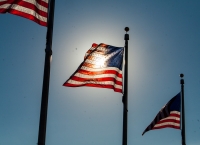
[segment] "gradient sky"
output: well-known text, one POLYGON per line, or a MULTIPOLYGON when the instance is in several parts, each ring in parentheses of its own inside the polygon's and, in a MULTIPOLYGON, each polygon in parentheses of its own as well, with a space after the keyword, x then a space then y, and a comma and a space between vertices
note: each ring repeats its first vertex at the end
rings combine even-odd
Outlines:
MULTIPOLYGON (((200 139, 200 23, 200 0, 124 0, 103 0, 99 1, 85 0, 57 0, 55 4, 54 30, 53 37, 53 57, 51 67, 48 113, 47 124, 46 145, 122 145, 122 131, 123 113, 122 94, 117 93, 110 89, 93 88, 87 87, 73 88, 63 87, 62 85, 77 68, 82 61, 87 50, 91 47, 92 43, 104 43, 119 47, 124 47, 124 29, 126 26, 130 27, 129 36, 129 78, 128 95, 129 99, 128 106, 128 145, 181 145, 181 131, 169 128, 151 131, 142 136, 142 132, 151 122, 162 107, 174 96, 181 90, 179 73, 184 73, 185 85, 185 103, 186 145, 200 145, 200 139)), ((46 27, 41 26, 30 20, 17 16, 9 14, 0 14, 0 100, 0 145, 36 145, 38 138, 39 120, 43 78, 46 37, 46 27)))

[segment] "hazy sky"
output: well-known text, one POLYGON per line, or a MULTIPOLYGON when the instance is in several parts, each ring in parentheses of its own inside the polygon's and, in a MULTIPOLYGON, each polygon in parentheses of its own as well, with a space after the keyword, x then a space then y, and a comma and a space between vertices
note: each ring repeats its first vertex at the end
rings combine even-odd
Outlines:
MULTIPOLYGON (((200 0, 170 0, 166 1, 162 0, 103 0, 99 1, 85 0, 57 0, 55 4, 54 30, 53 37, 53 57, 51 67, 46 141, 46 145, 122 145, 122 139, 123 107, 122 100, 122 94, 117 93, 110 89, 93 88, 87 87, 73 88, 63 87, 62 85, 72 74, 83 60, 86 51, 91 47, 92 43, 104 43, 119 47, 124 47, 124 29, 126 26, 130 27, 129 36, 129 62, 128 71, 129 75, 128 90, 128 145, 181 145, 181 131, 169 128, 151 131, 142 136, 142 132, 151 122, 162 107, 175 95, 181 90, 179 73, 184 73, 185 85, 185 103, 186 145, 200 145, 200 139, 200 22, 200 0)), ((38 138, 40 108, 42 91, 43 75, 45 54, 46 34, 47 28, 27 19, 17 16, 9 14, 0 14, 0 117, 0 145, 36 145, 38 138)))

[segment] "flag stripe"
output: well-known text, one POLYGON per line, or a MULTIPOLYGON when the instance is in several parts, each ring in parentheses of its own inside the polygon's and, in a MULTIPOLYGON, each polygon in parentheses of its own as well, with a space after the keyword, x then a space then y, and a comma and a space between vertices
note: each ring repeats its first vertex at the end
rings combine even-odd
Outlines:
POLYGON ((114 86, 111 88, 115 87, 114 88, 122 89, 122 86, 116 84, 112 81, 105 81, 101 82, 101 81, 98 82, 90 80, 92 81, 86 81, 82 82, 74 80, 69 80, 67 84, 66 85, 66 86, 70 86, 71 83, 73 87, 74 86, 75 88, 75 84, 77 86, 82 86, 88 83, 95 83, 91 85, 93 86, 97 85, 97 86, 101 85, 105 85, 103 88, 107 88, 105 87, 106 85, 110 86, 114 86))
POLYGON ((165 128, 169 128, 180 129, 180 125, 175 126, 174 124, 172 125, 169 124, 165 125, 161 125, 163 126, 153 128, 152 130, 165 128))
POLYGON ((180 129, 180 112, 175 111, 171 111, 169 116, 163 119, 162 119, 158 122, 156 124, 153 128, 153 129, 162 128, 162 127, 165 128, 170 125, 170 127, 174 128, 175 126, 175 128, 179 127, 180 129))
POLYGON ((1 3, 0 1, 0 4, 8 4, 13 5, 11 4, 16 4, 27 7, 30 7, 29 3, 30 4, 35 5, 39 10, 47 12, 48 4, 48 0, 45 2, 46 1, 36 0, 17 0, 13 1, 5 1, 1 3))
POLYGON ((119 88, 116 86, 105 84, 107 85, 99 84, 91 84, 94 82, 88 82, 90 83, 83 84, 78 86, 70 83, 63 85, 69 87, 74 87, 87 86, 92 87, 105 88, 112 89, 116 92, 120 92, 121 93, 122 92, 122 88, 119 88))
MULTIPOLYGON (((93 68, 85 66, 82 66, 81 68, 82 70, 91 71, 95 72, 100 71, 103 69, 101 68, 93 68)), ((103 68, 104 71, 115 71, 120 73, 121 75, 122 73, 123 72, 119 69, 115 67, 111 67, 107 68, 103 68)))
POLYGON ((105 81, 102 83, 103 82, 89 81, 81 82, 72 80, 68 80, 68 83, 65 83, 64 86, 73 87, 88 86, 92 87, 107 88, 112 89, 116 92, 122 92, 122 86, 115 84, 111 81, 105 81))
MULTIPOLYGON (((116 51, 116 50, 123 51, 123 48, 117 47, 113 47, 117 49, 108 54, 109 48, 106 47, 110 45, 103 44, 97 45, 98 44, 93 44, 91 48, 87 51, 84 58, 84 62, 80 65, 76 72, 62 85, 64 86, 73 87, 88 86, 93 87, 108 88, 112 89, 117 92, 122 92, 123 79, 122 78, 122 71, 120 68, 116 67, 112 67, 113 64, 111 62, 111 68, 106 65, 111 61, 113 56, 117 53, 121 53, 116 51)), ((123 60, 122 58, 117 56, 117 58, 120 58, 121 64, 123 60)), ((113 65, 120 65, 117 63, 113 65)))
POLYGON ((150 130, 156 129, 167 128, 169 127, 170 128, 180 129, 180 93, 179 93, 169 101, 160 111, 152 122, 145 130, 142 135, 146 132, 150 130))
POLYGON ((166 118, 159 121, 157 124, 165 122, 175 121, 176 122, 180 122, 180 116, 179 118, 177 117, 172 117, 170 116, 166 118))
MULTIPOLYGON (((88 71, 80 69, 80 70, 77 71, 77 73, 82 73, 80 74, 87 75, 89 76, 87 77, 100 77, 97 75, 103 75, 101 74, 108 76, 110 75, 110 78, 111 76, 121 80, 122 78, 122 74, 119 70, 119 73, 118 71, 110 70, 105 70, 105 72, 103 68, 101 71, 88 71)), ((88 76, 84 76, 86 77, 88 76)))
POLYGON ((42 11, 38 10, 36 11, 39 13, 35 13, 37 12, 32 9, 38 9, 34 6, 36 5, 28 4, 27 4, 23 6, 15 4, 6 4, 1 6, 0 7, 0 8, 4 8, 6 9, 10 7, 9 13, 15 14, 19 14, 20 12, 20 15, 23 15, 23 13, 26 15, 30 15, 30 17, 34 17, 38 19, 39 20, 44 21, 42 22, 47 22, 47 12, 42 11), (27 7, 24 7, 25 6, 27 7))
POLYGON ((113 82, 118 85, 122 85, 122 82, 118 81, 115 80, 115 78, 111 78, 107 77, 106 79, 106 77, 102 78, 103 77, 99 78, 83 78, 75 76, 74 76, 70 79, 72 80, 80 82, 80 83, 85 82, 83 83, 91 81, 92 82, 98 81, 98 82, 103 84, 105 82, 113 82))
POLYGON ((94 43, 93 45, 92 43, 92 47, 86 52, 84 59, 90 54, 91 54, 92 50, 93 52, 94 50, 98 45, 94 43))
POLYGON ((83 74, 90 75, 94 75, 107 74, 116 74, 117 77, 122 78, 122 74, 119 70, 119 72, 114 70, 107 70, 101 71, 103 70, 99 71, 89 71, 80 69, 78 72, 83 74))
POLYGON ((21 16, 36 22, 37 23, 44 26, 47 26, 48 8, 48 0, 43 1, 41 0, 18 0, 14 1, 10 0, 12 1, 4 1, 0 3, 0 13, 6 13, 6 12, 20 16, 21 16))
POLYGON ((73 76, 79 79, 76 80, 81 81, 82 78, 82 81, 92 80, 96 79, 94 80, 103 81, 109 81, 107 80, 116 81, 114 80, 121 82, 122 82, 122 78, 116 78, 116 75, 112 74, 107 74, 95 75, 91 76, 93 75, 87 75, 79 73, 77 73, 73 76))

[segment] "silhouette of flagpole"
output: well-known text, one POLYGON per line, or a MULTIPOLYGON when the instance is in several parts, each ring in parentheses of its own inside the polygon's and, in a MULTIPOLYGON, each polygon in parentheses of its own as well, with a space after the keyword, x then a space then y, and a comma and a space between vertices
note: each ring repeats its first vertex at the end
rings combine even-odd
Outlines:
POLYGON ((182 130, 181 128, 182 141, 182 145, 186 145, 185 136, 185 115, 184 100, 184 78, 183 80, 184 74, 180 74, 181 80, 180 79, 181 89, 181 122, 182 130))
POLYGON ((50 75, 50 67, 52 52, 52 46, 53 28, 54 14, 55 0, 50 0, 48 10, 48 22, 46 38, 46 45, 45 54, 46 52, 45 59, 44 73, 43 80, 43 86, 42 95, 41 104, 40 119, 39 128, 38 141, 38 145, 45 145, 46 131, 47 116, 48 102, 49 87, 50 75))
POLYGON ((124 77, 124 94, 122 100, 124 106, 123 109, 123 134, 122 145, 127 145, 127 134, 128 118, 128 46, 129 34, 126 33, 129 31, 129 28, 127 27, 126 26, 124 30, 126 31, 125 37, 124 35, 125 45, 125 62, 124 77))

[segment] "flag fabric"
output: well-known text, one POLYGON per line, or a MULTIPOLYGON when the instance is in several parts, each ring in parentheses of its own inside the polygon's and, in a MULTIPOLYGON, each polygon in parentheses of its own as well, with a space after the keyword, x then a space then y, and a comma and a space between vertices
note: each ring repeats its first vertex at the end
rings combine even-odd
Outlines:
POLYGON ((70 87, 76 87, 87 86, 92 87, 107 88, 112 89, 116 92, 118 92, 122 93, 123 80, 122 79, 122 72, 123 60, 124 48, 122 47, 117 47, 105 44, 102 43, 98 45, 94 43, 93 42, 92 46, 86 53, 83 61, 78 68, 74 73, 63 85, 63 86, 70 87))
POLYGON ((31 20, 34 21, 39 24, 43 26, 47 26, 48 10, 48 1, 50 0, 0 0, 0 13, 7 13, 7 12, 12 14, 20 16, 31 20))
POLYGON ((169 128, 180 129, 180 110, 181 100, 181 96, 179 92, 178 94, 169 101, 160 111, 155 118, 151 123, 144 131, 142 135, 144 135, 144 133, 150 130, 166 128, 169 128))

